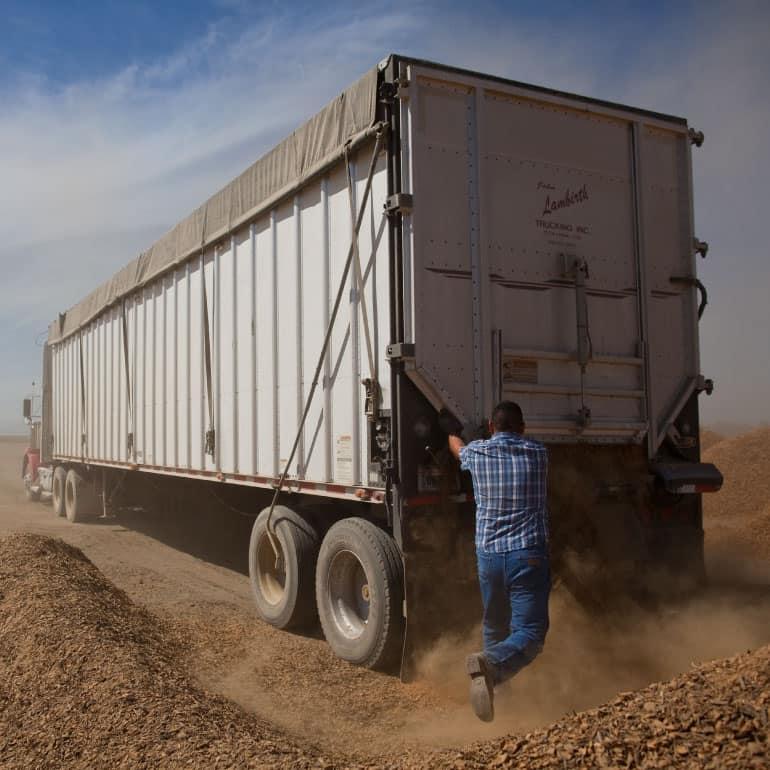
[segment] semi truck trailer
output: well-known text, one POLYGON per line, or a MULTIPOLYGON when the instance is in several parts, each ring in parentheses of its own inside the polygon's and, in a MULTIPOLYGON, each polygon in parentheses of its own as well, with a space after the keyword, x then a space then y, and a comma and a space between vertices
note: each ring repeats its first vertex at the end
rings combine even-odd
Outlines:
POLYGON ((481 436, 494 404, 506 398, 522 405, 529 434, 550 448, 549 500, 554 572, 578 598, 596 600, 596 581, 635 592, 703 579, 701 493, 721 487, 719 470, 700 461, 698 397, 713 386, 700 372, 698 322, 708 299, 695 264, 708 248, 694 233, 691 150, 704 140, 684 119, 392 54, 106 282, 51 323, 44 351, 39 455, 26 482, 31 496, 51 495, 54 511, 76 523, 104 513, 118 489, 140 488, 142 480, 189 489, 239 487, 255 522, 247 550, 256 611, 264 621, 289 630, 319 623, 335 654, 358 665, 409 669, 417 652, 439 635, 479 620, 472 486, 450 455, 437 415, 446 408, 462 423, 466 440, 481 436))

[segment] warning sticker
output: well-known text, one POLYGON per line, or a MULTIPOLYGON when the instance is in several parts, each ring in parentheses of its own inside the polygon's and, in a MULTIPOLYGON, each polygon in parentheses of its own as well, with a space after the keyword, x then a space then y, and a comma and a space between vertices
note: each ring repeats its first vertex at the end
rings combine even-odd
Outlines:
POLYGON ((354 485, 353 470, 353 444, 351 435, 338 435, 336 443, 335 482, 341 484, 350 485, 354 485))
POLYGON ((434 465, 420 465, 418 468, 418 492, 422 493, 431 492, 438 492, 441 486, 441 482, 443 475, 441 469, 434 465))
POLYGON ((513 383, 538 384, 538 362, 534 360, 509 357, 505 356, 503 364, 503 380, 504 384, 513 383))

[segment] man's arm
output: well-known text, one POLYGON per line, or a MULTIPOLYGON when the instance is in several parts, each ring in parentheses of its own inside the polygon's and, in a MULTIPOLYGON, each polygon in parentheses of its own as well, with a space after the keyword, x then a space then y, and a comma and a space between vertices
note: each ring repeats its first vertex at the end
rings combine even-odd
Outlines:
POLYGON ((456 459, 460 460, 460 450, 466 445, 461 436, 463 427, 459 420, 447 409, 442 409, 439 413, 439 424, 442 429, 448 436, 448 442, 450 451, 456 459))
POLYGON ((460 450, 467 445, 460 436, 456 435, 449 435, 448 440, 449 449, 453 456, 459 461, 460 459, 460 450))

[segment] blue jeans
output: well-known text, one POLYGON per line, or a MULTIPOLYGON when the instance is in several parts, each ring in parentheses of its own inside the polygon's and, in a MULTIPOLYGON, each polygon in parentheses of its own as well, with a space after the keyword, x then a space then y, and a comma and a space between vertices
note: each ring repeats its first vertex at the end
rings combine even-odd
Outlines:
POLYGON ((483 625, 484 656, 491 665, 496 685, 510 678, 534 659, 542 650, 549 624, 548 607, 551 580, 548 556, 544 549, 523 549, 503 553, 477 552, 478 573, 484 610, 483 625))

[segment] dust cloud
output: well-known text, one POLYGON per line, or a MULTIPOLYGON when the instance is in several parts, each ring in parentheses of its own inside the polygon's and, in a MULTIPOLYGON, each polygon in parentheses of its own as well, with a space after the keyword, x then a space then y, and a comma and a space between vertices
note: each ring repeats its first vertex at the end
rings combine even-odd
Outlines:
MULTIPOLYGON (((692 664, 744 652, 770 642, 770 479, 766 473, 770 460, 770 428, 762 427, 732 438, 710 430, 703 460, 715 463, 726 479, 721 493, 704 496, 705 555, 709 585, 696 591, 652 573, 643 578, 670 600, 654 610, 615 595, 612 606, 602 605, 599 612, 588 610, 561 585, 555 586, 550 603, 551 626, 543 654, 497 692, 495 723, 486 726, 474 719, 467 704, 467 678, 464 672, 464 655, 481 647, 480 626, 464 637, 443 638, 418 662, 418 674, 452 704, 446 713, 412 728, 421 740, 436 744, 455 745, 477 738, 529 731, 548 724, 570 712, 594 707, 623 692, 637 689, 688 670, 692 664)), ((569 560, 569 569, 587 585, 601 579, 601 567, 583 556, 569 560)))
POLYGON ((434 745, 458 745, 471 740, 529 731, 552 723, 564 715, 598 706, 622 692, 632 691, 688 670, 696 663, 744 652, 770 642, 770 577, 760 564, 747 564, 741 552, 724 553, 712 564, 710 586, 691 598, 653 611, 630 602, 600 619, 587 611, 561 585, 552 592, 550 605, 551 625, 543 654, 496 693, 496 721, 490 726, 473 719, 467 701, 467 677, 464 671, 464 655, 480 648, 480 626, 467 636, 441 639, 419 662, 418 673, 454 705, 444 715, 410 728, 422 741, 434 745))

